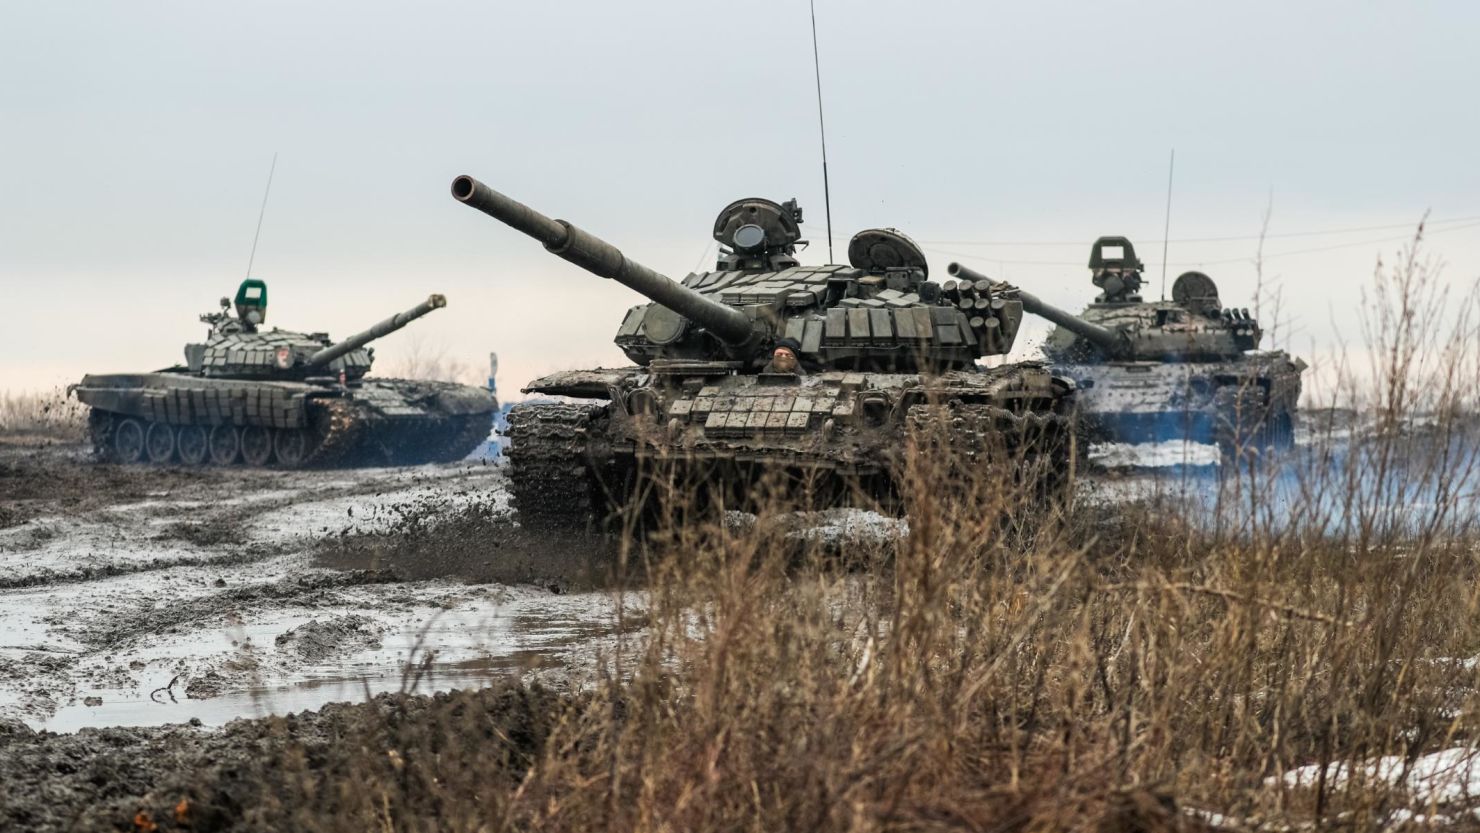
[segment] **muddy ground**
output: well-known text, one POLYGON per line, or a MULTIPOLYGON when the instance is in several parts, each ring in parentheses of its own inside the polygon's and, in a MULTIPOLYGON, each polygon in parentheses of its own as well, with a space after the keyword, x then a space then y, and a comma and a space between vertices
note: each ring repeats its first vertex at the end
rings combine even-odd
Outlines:
POLYGON ((592 548, 523 538, 508 520, 503 470, 483 462, 401 469, 295 472, 109 466, 91 463, 80 445, 0 445, 0 494, 8 511, 0 524, 0 716, 40 729, 69 732, 86 726, 179 724, 194 718, 213 726, 237 717, 296 710, 400 688, 407 663, 421 663, 431 674, 424 684, 437 689, 474 684, 516 668, 548 676, 561 670, 570 654, 599 650, 614 621, 606 595, 590 592, 592 548), (462 519, 438 535, 440 546, 399 551, 392 543, 433 518, 462 519))
POLYGON ((35 731, 17 721, 0 720, 0 829, 8 831, 243 831, 303 829, 299 821, 331 826, 337 814, 377 798, 335 788, 336 784, 394 780, 404 773, 430 774, 433 788, 415 791, 406 810, 414 817, 438 819, 442 801, 451 796, 465 796, 468 785, 455 782, 459 772, 478 778, 474 790, 511 789, 540 750, 561 712, 563 696, 541 687, 504 682, 485 688, 425 696, 381 695, 363 703, 327 705, 315 712, 235 721, 217 730, 192 724, 147 728, 93 728, 65 736, 35 731))
MULTIPOLYGON (((490 709, 501 722, 511 702, 578 690, 620 637, 612 587, 612 542, 578 533, 527 535, 510 518, 504 468, 484 461, 413 468, 291 472, 95 464, 81 444, 0 441, 0 762, 0 830, 131 829, 134 813, 147 804, 162 825, 179 799, 189 798, 192 829, 218 829, 272 783, 262 773, 288 743, 329 748, 364 711, 425 714, 427 710, 490 709)), ((799 535, 835 537, 900 533, 889 519, 825 515, 800 523, 799 535)), ((624 594, 626 632, 640 632, 642 595, 624 594)))
MULTIPOLYGON (((185 800, 187 829, 230 829, 276 783, 267 766, 292 741, 323 753, 368 711, 406 716, 482 709, 515 729, 528 697, 575 697, 621 637, 618 621, 640 637, 642 594, 621 594, 627 609, 617 616, 610 544, 576 533, 529 535, 511 519, 504 468, 486 461, 397 469, 291 471, 101 465, 80 444, 0 441, 0 785, 0 830, 130 829, 140 808, 165 830, 176 803, 185 800)), ((794 536, 840 542, 908 534, 902 521, 844 511, 790 519, 794 536)), ((1175 461, 1194 470, 1208 466, 1177 448, 1175 461)), ((1118 494, 1126 483, 1096 486, 1118 494)))

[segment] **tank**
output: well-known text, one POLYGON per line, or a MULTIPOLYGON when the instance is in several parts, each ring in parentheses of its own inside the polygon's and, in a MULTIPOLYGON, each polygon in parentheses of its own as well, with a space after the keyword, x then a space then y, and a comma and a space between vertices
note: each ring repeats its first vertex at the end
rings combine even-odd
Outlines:
POLYGON ((267 311, 267 286, 251 278, 239 286, 232 315, 232 301, 222 298, 220 311, 199 316, 211 328, 205 342, 185 345, 185 364, 147 373, 89 375, 69 389, 89 408, 89 433, 100 458, 119 463, 168 463, 296 467, 310 466, 401 465, 460 460, 488 438, 497 404, 489 390, 449 382, 368 378, 374 355, 368 344, 447 304, 440 294, 336 343, 323 334, 263 329, 267 311))
MULTIPOLYGON (((1076 380, 1080 421, 1085 440, 1142 443, 1172 439, 1217 444, 1226 456, 1242 448, 1275 448, 1291 444, 1305 362, 1280 350, 1258 351, 1264 331, 1247 309, 1223 308, 1216 284, 1203 272, 1189 271, 1176 278, 1170 301, 1144 301, 1140 294, 1142 266, 1130 241, 1123 237, 1102 237, 1094 242, 1089 263, 1093 283, 1102 293, 1078 316, 1048 304, 1026 291, 1018 292, 1025 310, 1056 324, 1042 348, 1055 370, 1076 380)), ((980 280, 982 275, 958 263, 950 264, 951 275, 980 280)))
POLYGON ((1023 314, 1016 289, 1001 282, 930 282, 927 261, 916 244, 894 229, 863 230, 849 242, 847 265, 802 266, 796 256, 802 211, 794 199, 783 204, 760 198, 740 199, 721 211, 711 230, 720 252, 715 270, 692 273, 678 282, 634 261, 612 245, 563 220, 554 220, 464 175, 452 182, 453 197, 540 241, 548 251, 602 278, 618 281, 651 300, 625 311, 614 339, 633 366, 563 371, 530 382, 523 391, 545 400, 515 405, 508 414, 513 497, 522 523, 537 525, 599 524, 616 507, 626 506, 641 475, 640 461, 667 461, 698 471, 710 487, 723 482, 741 501, 761 478, 773 473, 803 484, 826 502, 841 503, 847 490, 863 488, 885 497, 896 487, 905 449, 945 411, 952 445, 972 455, 1009 453, 1044 464, 1030 467, 1043 481, 1067 471, 1073 385, 1036 362, 985 368, 977 360, 1008 352, 1023 314), (800 368, 774 356, 790 351, 800 368))

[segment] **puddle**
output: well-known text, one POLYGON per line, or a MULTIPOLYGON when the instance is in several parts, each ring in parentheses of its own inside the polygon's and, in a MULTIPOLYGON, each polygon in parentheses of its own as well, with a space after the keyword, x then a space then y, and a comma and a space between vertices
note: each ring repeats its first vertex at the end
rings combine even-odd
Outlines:
MULTIPOLYGON (((258 687, 203 700, 189 699, 177 694, 178 702, 159 702, 142 697, 105 701, 103 705, 90 707, 80 703, 63 707, 36 728, 59 733, 68 733, 91 727, 145 727, 199 720, 204 726, 219 726, 237 718, 284 714, 316 709, 330 702, 359 701, 379 693, 400 691, 411 687, 401 670, 383 669, 380 673, 361 676, 336 676, 306 679, 295 683, 272 687, 258 687)), ((466 667, 437 665, 413 687, 419 693, 486 686, 491 679, 529 667, 526 661, 537 665, 541 655, 535 654, 527 658, 512 656, 466 667)))
POLYGON ((557 595, 531 588, 468 587, 440 583, 413 587, 400 586, 353 588, 330 609, 275 609, 244 621, 153 640, 135 650, 117 652, 78 676, 107 681, 105 666, 135 668, 124 685, 89 685, 81 679, 67 702, 45 718, 27 720, 33 727, 61 733, 102 726, 150 726, 199 720, 206 725, 221 725, 232 719, 303 711, 330 703, 412 688, 421 693, 484 686, 497 677, 520 672, 557 673, 572 663, 588 666, 597 653, 617 638, 613 599, 601 593, 557 595), (354 644, 308 663, 280 636, 314 621, 321 623, 351 614, 372 621, 382 629, 378 644, 354 644), (435 607, 423 603, 400 611, 385 611, 390 595, 410 592, 423 599, 443 597, 435 607), (203 700, 185 696, 190 682, 204 679, 223 691, 203 700))

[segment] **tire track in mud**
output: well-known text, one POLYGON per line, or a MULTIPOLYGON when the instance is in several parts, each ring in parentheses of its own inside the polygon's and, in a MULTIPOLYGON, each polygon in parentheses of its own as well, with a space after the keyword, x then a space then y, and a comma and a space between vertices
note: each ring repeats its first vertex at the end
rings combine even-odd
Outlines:
POLYGON ((344 606, 344 600, 333 595, 334 590, 367 585, 400 583, 398 577, 387 571, 359 571, 339 574, 319 572, 282 581, 225 590, 191 599, 177 599, 161 604, 153 604, 127 613, 110 615, 105 621, 86 621, 72 627, 58 621, 57 632, 72 637, 87 648, 116 650, 127 646, 131 640, 233 613, 239 614, 254 608, 277 607, 288 605, 327 609, 344 606))
MULTIPOLYGON (((453 488, 460 482, 486 480, 491 472, 483 466, 459 466, 448 469, 368 470, 361 476, 347 478, 344 472, 279 472, 276 479, 263 478, 264 472, 243 470, 239 481, 222 481, 221 486, 182 500, 159 500, 172 493, 127 491, 119 503, 101 503, 95 495, 88 509, 62 516, 40 516, 0 531, 0 590, 96 580, 179 567, 218 568, 255 563, 305 547, 307 538, 332 536, 355 526, 353 505, 336 532, 325 517, 318 518, 316 531, 302 518, 294 535, 264 535, 254 527, 279 516, 291 523, 304 507, 426 488, 453 488)), ((49 466, 95 466, 60 454, 41 459, 49 466)), ((154 468, 167 483, 173 468, 154 468)), ((34 453, 25 458, 33 466, 38 460, 34 453)), ((65 482, 78 482, 80 478, 61 478, 65 482)))
MULTIPOLYGON (((36 513, 0 529, 0 642, 0 718, 17 715, 35 722, 99 689, 141 697, 162 674, 167 680, 180 673, 201 677, 241 659, 226 643, 243 623, 280 622, 285 630, 359 608, 389 621, 447 602, 449 589, 404 586, 399 576, 383 570, 327 570, 312 563, 309 551, 321 541, 388 524, 398 505, 432 492, 497 506, 504 475, 495 468, 473 464, 345 471, 278 472, 215 470, 203 478, 172 468, 131 467, 122 474, 66 449, 11 451, 0 445, 6 495, 23 494, 28 471, 37 471, 33 506, 50 505, 56 514, 36 513), (107 488, 122 476, 125 486, 110 494, 107 488)), ((249 671, 259 657, 238 664, 249 671)))

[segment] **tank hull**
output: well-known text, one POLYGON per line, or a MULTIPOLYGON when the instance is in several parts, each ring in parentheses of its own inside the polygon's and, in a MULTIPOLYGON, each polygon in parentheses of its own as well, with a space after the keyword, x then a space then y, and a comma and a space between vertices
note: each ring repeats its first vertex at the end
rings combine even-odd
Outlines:
POLYGON ((1228 452, 1240 445, 1284 446, 1293 441, 1292 428, 1301 388, 1301 365, 1283 352, 1256 353, 1226 362, 1176 362, 1130 361, 1055 365, 1054 370, 1074 380, 1079 390, 1076 407, 1082 438, 1090 442, 1150 443, 1174 439, 1218 445, 1228 452))
POLYGON ((349 386, 293 381, 261 381, 202 377, 180 370, 153 373, 90 375, 72 389, 80 401, 92 408, 89 423, 93 444, 101 457, 119 462, 140 462, 298 467, 317 466, 409 465, 462 459, 488 437, 497 405, 486 389, 452 383, 370 378, 349 386))
POLYGON ((982 372, 958 371, 935 375, 830 371, 801 376, 732 373, 721 363, 653 367, 559 373, 533 382, 525 392, 585 400, 516 405, 509 414, 509 455, 515 503, 525 524, 559 526, 596 524, 627 506, 646 468, 672 465, 711 492, 723 487, 728 499, 743 499, 766 476, 802 485, 819 502, 836 504, 859 489, 886 498, 896 485, 908 449, 933 440, 948 443, 965 461, 999 455, 1033 462, 1032 471, 1046 484, 1068 474, 1072 387, 1038 365, 1015 365, 982 372))

